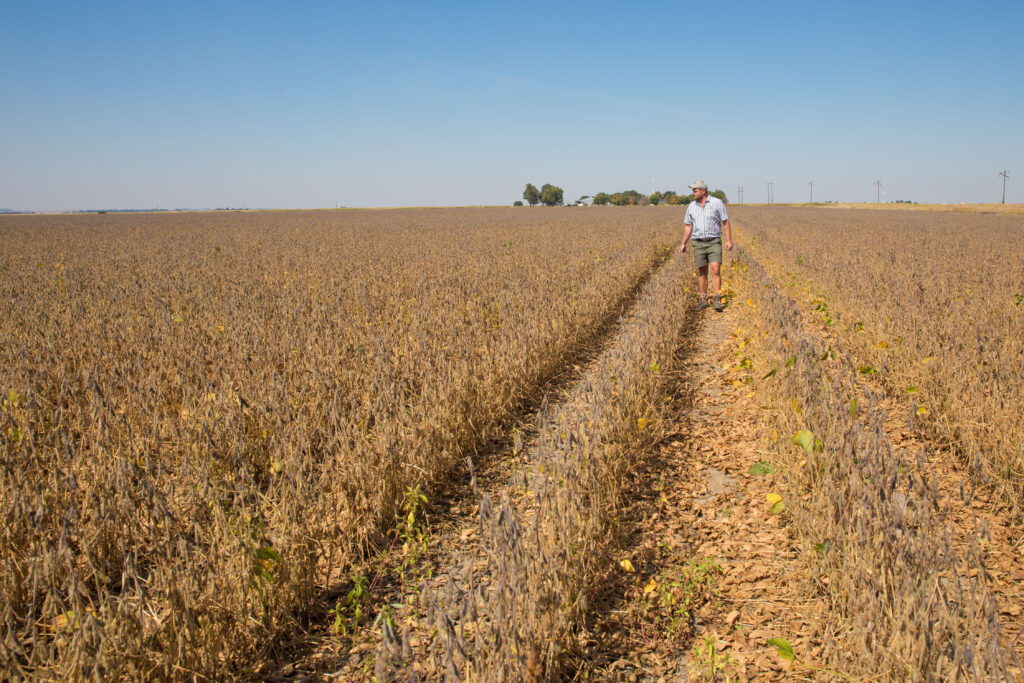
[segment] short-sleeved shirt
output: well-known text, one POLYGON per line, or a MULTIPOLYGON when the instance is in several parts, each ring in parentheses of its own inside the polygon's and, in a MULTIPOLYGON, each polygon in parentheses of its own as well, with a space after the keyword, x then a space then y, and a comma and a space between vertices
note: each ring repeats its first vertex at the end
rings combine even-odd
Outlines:
POLYGON ((720 237, 722 233, 721 226, 722 222, 727 221, 728 217, 724 202, 716 197, 708 196, 703 208, 698 201, 693 201, 689 203, 684 220, 684 224, 693 226, 692 239, 707 239, 720 237))

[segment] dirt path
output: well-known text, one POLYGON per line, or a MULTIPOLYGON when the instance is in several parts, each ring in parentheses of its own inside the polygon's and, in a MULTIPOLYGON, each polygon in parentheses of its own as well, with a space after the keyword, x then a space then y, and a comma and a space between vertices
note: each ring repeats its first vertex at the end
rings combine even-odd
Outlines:
POLYGON ((778 515, 770 515, 771 476, 751 476, 747 470, 764 457, 760 452, 759 410, 748 386, 737 380, 735 351, 742 337, 735 330, 749 327, 749 309, 736 303, 721 313, 707 311, 691 337, 684 340, 685 363, 674 379, 677 385, 672 427, 659 451, 638 474, 628 518, 630 557, 637 574, 624 576, 605 596, 605 609, 594 617, 583 640, 593 643, 576 661, 577 680, 623 681, 750 680, 790 679, 794 674, 767 641, 781 636, 813 658, 814 646, 802 639, 813 611, 801 592, 801 572, 794 540, 778 515))

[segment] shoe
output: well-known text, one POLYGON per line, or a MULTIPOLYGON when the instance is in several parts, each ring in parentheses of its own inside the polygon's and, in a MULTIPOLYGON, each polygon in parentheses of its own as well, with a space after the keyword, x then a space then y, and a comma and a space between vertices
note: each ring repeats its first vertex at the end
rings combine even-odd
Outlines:
POLYGON ((724 307, 719 296, 715 296, 713 300, 713 307, 716 312, 722 312, 724 309, 724 307))
POLYGON ((700 298, 699 301, 698 306, 698 310, 704 310, 708 308, 709 306, 708 302, 706 298, 700 298))

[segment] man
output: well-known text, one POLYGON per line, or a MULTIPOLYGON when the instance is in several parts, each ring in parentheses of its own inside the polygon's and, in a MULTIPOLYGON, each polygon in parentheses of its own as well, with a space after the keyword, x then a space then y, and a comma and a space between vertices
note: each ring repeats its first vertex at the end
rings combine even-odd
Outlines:
POLYGON ((684 221, 684 234, 679 253, 685 252, 688 240, 693 236, 695 265, 698 269, 699 301, 699 308, 703 310, 708 307, 708 275, 710 271, 713 293, 713 308, 720 313, 723 309, 720 293, 721 285, 720 268, 722 261, 722 231, 726 236, 725 249, 732 251, 731 227, 724 203, 716 197, 709 196, 706 182, 701 179, 689 186, 693 190, 694 199, 688 206, 684 221))

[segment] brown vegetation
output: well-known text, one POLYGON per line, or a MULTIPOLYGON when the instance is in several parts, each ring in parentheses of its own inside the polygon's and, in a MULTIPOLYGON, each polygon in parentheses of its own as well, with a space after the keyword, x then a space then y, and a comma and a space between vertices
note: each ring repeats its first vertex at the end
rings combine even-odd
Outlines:
POLYGON ((528 493, 528 508, 519 510, 510 500, 494 501, 484 495, 480 508, 480 531, 486 550, 486 562, 480 567, 470 557, 457 580, 449 580, 444 595, 435 594, 427 582, 419 598, 420 615, 403 615, 401 632, 385 628, 385 647, 377 662, 377 678, 441 676, 453 679, 509 681, 558 679, 574 635, 597 589, 598 581, 615 563, 617 521, 625 475, 659 415, 665 374, 671 367, 678 335, 693 311, 693 298, 685 296, 685 266, 677 259, 651 279, 611 347, 592 365, 563 403, 541 409, 539 442, 525 456, 526 466, 516 483, 528 493))
POLYGON ((1024 282, 1024 217, 1011 216, 792 209, 746 209, 735 212, 748 230, 755 254, 778 266, 781 277, 812 297, 822 325, 847 332, 858 371, 876 373, 890 392, 912 397, 922 425, 936 438, 957 448, 965 463, 1002 490, 1020 514, 1024 500, 1024 427, 1019 414, 1024 401, 1024 282))
POLYGON ((662 210, 467 210, 6 218, 0 221, 0 515, 0 677, 206 678, 296 674, 291 657, 307 657, 301 671, 376 679, 556 680, 571 675, 614 678, 643 669, 631 643, 666 674, 903 680, 994 679, 1020 676, 1019 547, 1024 437, 1016 413, 1024 402, 1024 277, 1015 216, 733 206, 741 247, 726 270, 729 308, 715 320, 723 343, 715 353, 680 353, 700 330, 687 257, 668 258, 679 234, 678 215, 662 210), (448 514, 478 506, 479 523, 435 542, 427 514, 443 481, 505 439, 512 443, 506 484, 459 501, 448 514), (536 439, 515 430, 549 378, 565 375, 597 337, 607 337, 569 386, 536 412, 536 439), (423 556, 438 541, 452 548, 436 581, 423 556), (752 607, 781 589, 787 594, 769 610, 752 607), (708 386, 680 401, 693 374, 708 386), (600 627, 631 631, 601 643, 600 627), (613 593, 621 609, 601 615, 613 593))
POLYGON ((382 539, 408 491, 428 487, 484 439, 589 334, 655 263, 658 248, 676 241, 665 214, 626 212, 527 212, 485 210, 6 218, 0 226, 0 340, 0 387, 4 392, 0 426, 0 511, 6 522, 0 533, 0 659, 4 676, 206 677, 238 672, 321 590, 382 539))
POLYGON ((771 418, 776 430, 774 461, 782 466, 783 504, 800 532, 807 555, 813 559, 811 577, 829 608, 816 625, 815 641, 825 645, 821 657, 828 671, 893 679, 1006 678, 1012 653, 1001 646, 999 608, 991 593, 981 548, 988 538, 984 526, 976 530, 966 548, 953 548, 948 509, 923 452, 913 457, 897 452, 885 431, 886 414, 881 398, 858 380, 858 369, 806 331, 794 302, 779 290, 754 256, 747 254, 742 263, 749 271, 753 304, 767 327, 762 341, 767 390, 775 397, 771 418))

